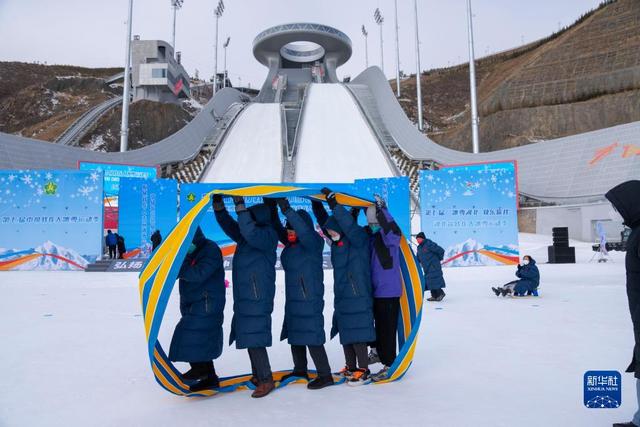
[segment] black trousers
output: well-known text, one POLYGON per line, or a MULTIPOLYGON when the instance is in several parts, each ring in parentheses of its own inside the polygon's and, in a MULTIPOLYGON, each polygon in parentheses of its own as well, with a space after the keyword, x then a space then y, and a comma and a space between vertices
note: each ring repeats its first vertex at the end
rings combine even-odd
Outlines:
POLYGON ((257 378, 260 383, 268 382, 273 380, 272 373, 269 360, 267 351, 265 347, 259 347, 257 348, 249 348, 248 351, 251 363, 252 375, 257 378))
POLYGON ((376 349, 381 362, 386 366, 391 366, 396 357, 397 330, 398 324, 398 318, 400 306, 400 297, 392 297, 390 298, 374 298, 374 305, 373 307, 376 333, 376 349))
POLYGON ((116 257, 116 246, 114 245, 110 245, 108 246, 109 254, 109 258, 112 259, 116 257))
POLYGON ((203 375, 211 373, 216 376, 216 374, 214 366, 213 361, 208 361, 206 362, 191 362, 189 363, 192 369, 193 369, 200 374, 203 375))
POLYGON ((318 376, 331 376, 331 371, 327 355, 323 345, 315 346, 309 346, 291 345, 291 349, 294 365, 294 372, 307 372, 308 368, 307 367, 308 363, 307 358, 306 351, 307 347, 317 371, 318 376))
POLYGON ((368 369, 368 354, 367 343, 357 343, 353 344, 349 344, 343 345, 346 363, 347 368, 352 371, 356 370, 358 367, 362 369, 368 369))
POLYGON ((442 289, 435 289, 430 291, 431 295, 432 296, 430 297, 437 298, 445 293, 444 292, 442 289))

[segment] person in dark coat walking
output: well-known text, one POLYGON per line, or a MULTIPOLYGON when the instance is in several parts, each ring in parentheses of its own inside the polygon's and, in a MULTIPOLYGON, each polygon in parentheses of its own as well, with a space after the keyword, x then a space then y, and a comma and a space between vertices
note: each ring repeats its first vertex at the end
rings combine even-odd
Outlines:
POLYGON ((540 279, 539 269, 537 267, 536 262, 530 255, 524 255, 522 263, 517 266, 516 276, 520 279, 508 283, 500 287, 492 287, 493 292, 498 296, 502 295, 504 297, 512 294, 517 297, 528 295, 538 296, 538 290, 540 279))
MULTIPOLYGON (((623 218, 624 224, 632 230, 628 238, 625 260, 626 274, 626 286, 629 308, 633 325, 635 343, 631 362, 626 371, 634 373, 636 380, 636 390, 638 405, 640 406, 640 280, 640 180, 630 180, 615 187, 604 195, 623 218)), ((640 427, 640 407, 633 417, 632 422, 614 424, 614 426, 633 426, 640 427)))
POLYGON ((308 348, 319 376, 307 384, 309 389, 319 389, 334 384, 328 359, 324 346, 325 339, 323 310, 324 306, 323 259, 324 241, 315 229, 311 216, 303 209, 293 210, 286 198, 265 200, 271 209, 272 221, 280 240, 285 246, 281 253, 281 261, 285 274, 285 315, 280 340, 287 339, 290 345, 294 364, 294 370, 282 378, 283 381, 290 377, 308 378, 307 361, 306 352, 308 348), (283 227, 278 216, 276 202, 286 218, 286 227, 283 227))
POLYGON ((159 230, 155 230, 150 239, 152 243, 152 251, 156 251, 154 250, 160 245, 162 241, 162 237, 160 232, 159 230))
POLYGON ((370 236, 371 277, 374 297, 373 307, 376 335, 376 340, 369 355, 369 363, 378 359, 384 366, 380 371, 372 376, 372 381, 379 381, 387 378, 388 371, 396 357, 396 342, 398 319, 400 307, 400 298, 402 294, 402 281, 400 267, 400 244, 402 233, 398 226, 386 207, 386 202, 376 195, 376 204, 367 208, 366 213, 370 236))
POLYGON ((442 301, 445 296, 444 288, 446 287, 441 264, 445 253, 444 249, 430 239, 427 239, 424 232, 419 232, 416 237, 418 243, 417 254, 418 258, 423 270, 426 286, 426 290, 430 290, 431 296, 427 301, 442 301))
POLYGON ((125 240, 122 236, 116 233, 117 243, 118 259, 123 259, 126 252, 125 240))
POLYGON ((373 317, 373 300, 371 280, 369 237, 364 228, 358 225, 351 213, 337 203, 336 195, 326 187, 322 191, 334 215, 329 216, 321 202, 312 202, 313 211, 318 221, 322 225, 325 235, 329 236, 331 241, 331 259, 333 267, 334 285, 334 312, 331 333, 331 338, 338 334, 345 353, 346 365, 341 373, 347 377, 349 385, 359 385, 371 382, 368 364, 367 343, 375 341, 375 333, 373 317))
POLYGON ((105 238, 105 243, 108 248, 109 254, 109 258, 112 259, 116 257, 116 253, 117 239, 116 234, 115 234, 111 232, 113 231, 109 230, 107 231, 107 235, 105 238))
POLYGON ((232 264, 232 280, 234 303, 234 313, 231 326, 230 345, 235 341, 237 349, 247 349, 251 361, 253 377, 252 382, 257 386, 251 397, 264 397, 275 388, 268 356, 266 348, 272 345, 271 326, 275 292, 275 266, 277 259, 276 251, 278 242, 277 233, 271 224, 270 209, 263 203, 246 208, 243 197, 233 196, 238 220, 233 219, 226 209, 221 195, 213 195, 213 205, 216 219, 226 235, 235 241, 237 245, 232 264))
POLYGON ((187 255, 178 274, 179 284, 181 318, 175 329, 170 347, 169 356, 170 360, 190 363, 191 369, 182 376, 186 381, 198 381, 191 386, 192 391, 219 387, 219 380, 214 368, 213 360, 221 356, 223 344, 223 323, 226 298, 225 292, 223 260, 221 251, 216 243, 206 238, 198 226, 187 255))

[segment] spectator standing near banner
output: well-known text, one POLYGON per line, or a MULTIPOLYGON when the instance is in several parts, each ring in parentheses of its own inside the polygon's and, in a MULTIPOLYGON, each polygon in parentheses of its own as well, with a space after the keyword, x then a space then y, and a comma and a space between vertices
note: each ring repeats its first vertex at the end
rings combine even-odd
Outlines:
POLYGON ((285 246, 281 254, 281 261, 285 274, 285 315, 280 340, 288 339, 291 349, 294 365, 293 372, 282 377, 283 381, 291 377, 299 377, 308 379, 307 357, 306 353, 308 348, 319 376, 307 384, 308 389, 320 389, 334 384, 328 359, 324 346, 325 340, 323 309, 324 305, 323 260, 324 240, 315 230, 311 216, 303 209, 293 210, 285 197, 275 200, 266 198, 265 203, 271 207, 272 222, 278 233, 279 239, 285 246), (278 216, 276 202, 287 220, 286 227, 283 227, 278 216))
POLYGON ((117 239, 117 243, 118 259, 124 259, 124 255, 126 252, 125 240, 124 237, 116 233, 115 235, 117 239))
POLYGON ((418 244, 417 255, 423 270, 426 286, 426 290, 430 290, 431 296, 426 301, 442 301, 446 294, 443 290, 446 285, 443 275, 441 263, 444 257, 445 250, 434 242, 426 238, 425 232, 419 232, 416 237, 418 244))
POLYGON ((109 254, 109 258, 112 259, 116 257, 117 237, 117 235, 111 232, 113 231, 109 230, 107 231, 107 235, 105 238, 105 243, 108 248, 109 254))
MULTIPOLYGON (((640 206, 638 202, 640 193, 640 181, 632 180, 621 184, 610 190, 605 196, 612 204, 624 220, 624 225, 630 228, 631 232, 628 238, 625 261, 626 273, 626 287, 629 307, 634 333, 634 347, 632 360, 626 371, 634 373, 636 380, 636 391, 638 406, 640 407, 640 206)), ((633 426, 640 427, 640 408, 633 416, 632 422, 614 424, 614 426, 633 426)))
POLYGON ((159 230, 155 230, 150 239, 152 243, 152 251, 156 251, 154 250, 160 245, 162 241, 162 237, 160 232, 159 230))
POLYGON ((179 284, 181 318, 176 327, 170 346, 169 357, 171 361, 189 362, 191 369, 182 376, 186 381, 196 381, 190 388, 192 392, 219 387, 219 380, 212 362, 221 355, 223 346, 223 325, 226 296, 223 261, 221 250, 216 243, 206 238, 199 226, 196 231, 186 257, 178 274, 179 284))
POLYGON ((402 233, 395 221, 388 211, 385 202, 376 194, 376 204, 367 208, 366 213, 370 236, 371 278, 373 289, 373 311, 375 323, 376 339, 369 356, 369 363, 379 360, 384 366, 380 371, 371 377, 374 382, 386 379, 388 372, 396 357, 396 342, 398 319, 402 289, 402 283, 399 260, 400 256, 400 242, 402 233))
POLYGON ((373 300, 371 280, 369 238, 364 228, 359 226, 352 215, 342 206, 338 204, 335 193, 326 187, 322 191, 334 215, 329 216, 321 202, 312 202, 313 211, 324 232, 331 239, 331 257, 334 279, 334 311, 331 338, 339 333, 345 355, 346 365, 341 372, 347 379, 347 384, 356 386, 371 382, 368 364, 367 343, 375 341, 375 333, 373 315, 373 300))
POLYGON ((237 244, 232 263, 232 282, 234 302, 234 313, 231 326, 230 345, 235 341, 237 349, 247 349, 250 357, 253 377, 251 381, 257 386, 251 397, 258 398, 266 396, 275 388, 270 364, 266 348, 272 346, 272 336, 271 331, 276 279, 275 266, 277 259, 276 251, 278 240, 277 234, 271 223, 270 209, 264 203, 252 206, 247 209, 243 198, 234 195, 233 199, 238 220, 233 219, 226 209, 221 195, 215 194, 212 199, 216 219, 225 234, 237 244))

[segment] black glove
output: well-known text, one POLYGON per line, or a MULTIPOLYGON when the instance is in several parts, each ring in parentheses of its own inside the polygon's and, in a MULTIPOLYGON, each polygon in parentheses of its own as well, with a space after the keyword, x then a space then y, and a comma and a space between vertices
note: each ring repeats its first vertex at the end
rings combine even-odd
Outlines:
POLYGON ((386 203, 379 194, 375 194, 374 196, 375 200, 375 204, 378 209, 381 209, 386 208, 386 203))
POLYGON ((279 206, 281 211, 284 213, 291 208, 290 204, 286 198, 278 198, 277 201, 278 206, 279 206))
POLYGON ((326 187, 325 187, 321 189, 321 193, 325 195, 326 196, 326 200, 332 210, 337 206, 337 202, 335 193, 328 188, 326 187))
POLYGON ((214 194, 212 197, 212 203, 214 211, 221 211, 225 209, 224 201, 223 200, 223 196, 220 194, 214 194))
POLYGON ((360 208, 358 207, 352 207, 350 211, 351 214, 354 219, 355 220, 357 221, 360 211, 360 208))
POLYGON ((271 198, 263 197, 263 203, 269 207, 271 208, 276 206, 277 202, 277 199, 271 198))
POLYGON ((233 196, 233 200, 235 207, 236 214, 237 213, 247 210, 245 204, 244 198, 241 196, 233 196))

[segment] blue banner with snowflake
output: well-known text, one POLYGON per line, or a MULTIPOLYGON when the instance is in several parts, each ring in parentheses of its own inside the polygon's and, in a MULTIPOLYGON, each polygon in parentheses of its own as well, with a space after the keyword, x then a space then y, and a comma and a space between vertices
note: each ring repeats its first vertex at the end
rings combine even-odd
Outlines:
POLYGON ((103 192, 103 173, 92 172, 45 170, 0 170, 0 270, 82 270, 89 263, 94 261, 102 252, 103 192))
MULTIPOLYGON (((344 193, 372 200, 375 194, 380 195, 387 203, 390 212, 403 232, 408 236, 410 232, 410 198, 409 181, 407 177, 395 177, 391 178, 367 179, 357 180, 353 183, 301 184, 296 183, 292 185, 321 187, 325 186, 335 191, 344 193)), ((181 184, 180 189, 180 215, 181 219, 206 194, 215 189, 227 189, 247 187, 256 184, 218 184, 196 183, 194 184, 181 184)), ((225 261, 229 266, 230 258, 226 256, 232 253, 234 245, 232 241, 222 232, 215 219, 212 207, 210 207, 208 212, 200 223, 201 228, 207 237, 219 243, 225 255, 225 261)), ((309 212, 315 220, 311 211, 311 204, 309 199, 301 197, 289 197, 289 201, 293 209, 303 209, 309 212)), ((262 197, 249 197, 245 199, 248 206, 262 202, 262 197)), ((226 198, 225 203, 229 212, 234 216, 234 205, 230 198, 226 198)), ((366 219, 364 213, 360 213, 358 220, 361 225, 366 225, 366 219)), ((325 249, 327 256, 329 252, 328 245, 325 249)), ((280 219, 284 221, 282 214, 280 219)), ((328 258, 326 262, 328 267, 328 258)))
POLYGON ((516 166, 514 162, 500 162, 447 167, 435 171, 425 170, 420 172, 421 220, 422 230, 428 237, 445 249, 443 266, 502 265, 510 265, 517 264, 519 259, 517 215, 517 181, 516 166))
POLYGON ((128 254, 132 257, 148 257, 151 252, 151 247, 150 237, 156 230, 160 230, 161 236, 166 237, 173 228, 177 222, 177 181, 170 179, 153 179, 121 178, 119 185, 119 234, 125 238, 128 254))

